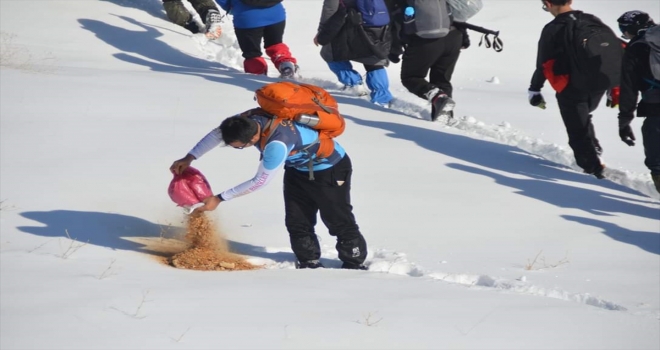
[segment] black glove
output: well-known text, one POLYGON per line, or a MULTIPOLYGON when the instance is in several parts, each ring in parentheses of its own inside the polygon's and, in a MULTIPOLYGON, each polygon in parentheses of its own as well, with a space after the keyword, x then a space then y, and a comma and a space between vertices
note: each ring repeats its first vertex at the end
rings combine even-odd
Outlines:
POLYGON ((630 146, 634 146, 636 141, 634 134, 630 125, 634 117, 632 116, 625 116, 619 115, 619 136, 623 142, 630 146))
POLYGON ((469 35, 466 28, 459 29, 462 35, 462 43, 461 47, 462 49, 466 49, 470 47, 471 43, 470 40, 469 35))
POLYGON ((395 64, 400 62, 400 55, 392 53, 391 52, 388 56, 388 60, 393 63, 395 63, 395 64))
POLYGON ((529 102, 532 106, 537 107, 542 109, 546 109, 546 103, 540 91, 535 91, 529 90, 528 93, 528 98, 529 102))

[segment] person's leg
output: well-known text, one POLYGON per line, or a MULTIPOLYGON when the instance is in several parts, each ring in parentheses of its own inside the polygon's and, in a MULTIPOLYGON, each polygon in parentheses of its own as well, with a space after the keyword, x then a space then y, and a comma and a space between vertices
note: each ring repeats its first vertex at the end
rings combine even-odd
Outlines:
POLYGON ((352 167, 350 158, 346 154, 341 161, 331 168, 323 171, 315 172, 315 180, 306 182, 315 185, 313 190, 315 201, 319 208, 321 219, 329 230, 329 234, 337 238, 336 247, 339 259, 344 263, 342 268, 361 268, 367 256, 367 246, 366 241, 360 231, 353 214, 350 198, 352 167))
POLYGON ((318 208, 315 202, 308 194, 307 190, 303 185, 305 181, 309 182, 307 172, 300 172, 294 169, 286 168, 284 176, 284 193, 285 215, 285 224, 289 233, 291 246, 293 251, 301 265, 311 262, 320 260, 321 252, 319 242, 314 230, 318 208))
POLYGON ((288 46, 283 41, 283 36, 286 24, 286 20, 278 23, 264 27, 264 45, 266 53, 271 59, 276 68, 280 71, 280 65, 285 62, 290 62, 294 65, 298 62, 292 55, 288 46))
POLYGON ((592 116, 589 112, 593 110, 590 105, 593 101, 584 96, 576 96, 565 93, 557 94, 557 99, 562 119, 566 128, 569 140, 569 146, 572 148, 577 165, 581 167, 585 173, 592 174, 601 179, 602 175, 603 166, 597 154, 595 146, 595 134, 592 122, 592 116))
POLYGON ((207 14, 209 10, 213 10, 218 11, 218 9, 214 1, 212 0, 189 0, 189 1, 195 10, 199 15, 203 23, 205 24, 207 14))
POLYGON ((660 194, 660 116, 655 117, 646 117, 642 127, 642 133, 645 156, 645 164, 651 172, 652 178, 656 189, 660 194))
MULTIPOLYGON (((590 94, 589 99, 589 112, 590 114, 596 110, 602 99, 605 94, 604 90, 603 92, 597 92, 599 93, 590 94)), ((599 156, 603 153, 603 149, 599 141, 596 136, 594 130, 592 142, 593 141, 594 148, 598 156, 599 156)))
POLYGON ((194 34, 199 32, 199 28, 193 19, 193 17, 180 0, 163 0, 163 6, 165 10, 166 14, 168 18, 171 22, 187 29, 194 34))
POLYGON ((460 31, 456 30, 452 30, 448 35, 441 40, 442 46, 442 55, 434 62, 430 68, 429 82, 441 89, 450 97, 452 97, 453 89, 451 82, 452 76, 461 51, 462 39, 462 35, 460 31))
POLYGON ((246 73, 261 75, 261 74, 266 75, 268 66, 262 55, 261 46, 261 42, 263 35, 263 27, 256 27, 247 29, 239 28, 235 28, 235 34, 240 48, 242 52, 242 56, 245 58, 244 65, 244 69, 246 73))
POLYGON ((363 84, 362 77, 358 72, 354 70, 352 65, 350 61, 336 61, 334 62, 327 62, 330 69, 337 77, 340 82, 346 86, 350 87, 363 84))
POLYGON ((389 89, 389 81, 387 72, 383 66, 374 66, 365 64, 364 66, 367 72, 366 77, 366 83, 371 92, 370 94, 371 102, 383 106, 388 106, 393 97, 389 89))
POLYGON ((415 38, 408 44, 403 55, 401 63, 401 71, 400 75, 402 84, 410 92, 425 100, 429 100, 428 92, 437 87, 425 80, 431 67, 441 54, 441 45, 437 39, 433 40, 415 38))

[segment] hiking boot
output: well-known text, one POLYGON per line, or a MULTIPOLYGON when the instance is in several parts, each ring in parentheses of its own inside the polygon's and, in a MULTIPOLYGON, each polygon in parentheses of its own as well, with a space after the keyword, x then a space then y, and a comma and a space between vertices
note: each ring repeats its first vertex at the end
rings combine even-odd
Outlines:
POLYGON ((596 169, 592 172, 583 171, 588 174, 593 175, 598 179, 603 179, 605 178, 604 174, 605 166, 604 164, 600 164, 597 169, 596 169))
POLYGON ((449 119, 453 114, 452 112, 455 106, 455 102, 443 91, 438 89, 438 93, 431 99, 432 108, 431 115, 431 121, 435 121, 442 117, 445 119, 449 119))
POLYGON ((369 91, 365 88, 364 84, 360 83, 352 86, 346 85, 342 88, 342 91, 345 91, 359 97, 368 95, 369 91))
POLYGON ((659 194, 660 192, 660 174, 652 174, 652 179, 656 189, 658 192, 659 194))
POLYGON ((373 102, 374 105, 387 109, 391 108, 391 102, 387 103, 377 102, 373 102))
POLYGON ((215 39, 219 38, 222 32, 221 24, 223 17, 217 10, 209 10, 206 15, 205 21, 206 27, 206 37, 210 39, 215 39))
POLYGON ((184 25, 183 27, 188 30, 193 34, 196 34, 200 32, 200 30, 197 24, 191 16, 191 20, 184 25))
POLYGON ((346 262, 344 262, 341 267, 341 269, 361 270, 368 270, 368 269, 365 265, 361 264, 357 264, 346 262))
POLYGON ((307 261, 298 261, 295 263, 296 269, 309 269, 324 268, 324 267, 319 260, 311 260, 307 261))
POLYGON ((299 67, 297 65, 290 61, 284 61, 286 62, 282 62, 279 66, 280 78, 285 79, 296 79, 298 76, 299 67))

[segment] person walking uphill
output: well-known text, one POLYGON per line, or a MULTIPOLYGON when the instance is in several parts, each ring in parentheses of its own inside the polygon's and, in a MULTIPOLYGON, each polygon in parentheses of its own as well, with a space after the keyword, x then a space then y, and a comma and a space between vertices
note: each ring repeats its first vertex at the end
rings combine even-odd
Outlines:
POLYGON ((224 10, 233 15, 233 24, 238 43, 244 58, 244 71, 251 74, 266 75, 268 70, 268 64, 262 56, 261 46, 263 42, 267 54, 280 74, 282 78, 297 78, 299 69, 297 61, 292 55, 289 48, 283 41, 286 22, 286 12, 280 0, 216 0, 219 6, 224 10))
POLYGON ((619 27, 625 38, 630 39, 623 57, 618 119, 619 125, 619 134, 623 142, 633 147, 635 143, 635 137, 630 125, 634 118, 635 109, 638 117, 645 117, 642 128, 643 142, 645 154, 645 164, 650 171, 656 189, 660 194, 660 27, 656 25, 647 13, 639 11, 628 11, 618 18, 619 27), (639 92, 641 92, 641 100, 637 104, 639 92))
POLYGON ((436 121, 439 117, 452 118, 455 103, 452 99, 453 89, 451 79, 464 41, 463 34, 467 32, 458 30, 453 25, 446 0, 417 0, 411 3, 415 6, 410 6, 407 0, 398 0, 397 6, 403 9, 403 20, 400 38, 405 47, 401 62, 401 82, 407 90, 421 98, 432 103, 431 120, 436 121))
POLYGON ((279 170, 284 167, 284 190, 285 224, 289 233, 291 246, 297 259, 296 268, 314 268, 325 267, 320 263, 321 252, 319 242, 314 230, 318 213, 332 236, 337 238, 336 248, 344 269, 367 269, 363 264, 367 255, 367 245, 354 217, 350 200, 352 169, 351 160, 343 147, 331 137, 344 131, 345 122, 336 109, 336 101, 324 90, 315 86, 284 81, 267 85, 256 91, 257 100, 264 109, 256 108, 226 119, 201 140, 185 157, 174 162, 170 168, 173 173, 178 174, 189 166, 191 162, 222 143, 240 150, 254 146, 262 155, 256 174, 252 179, 204 200, 204 206, 196 210, 203 211, 213 210, 221 203, 256 191, 266 186, 279 170), (304 100, 297 97, 305 95, 316 99, 322 107, 315 112, 288 114, 292 109, 274 114, 266 111, 276 111, 278 107, 271 103, 285 95, 288 102, 304 100), (320 125, 332 125, 333 129, 320 129, 320 125), (321 120, 315 127, 313 122, 321 120))
POLYGON ((389 28, 390 19, 388 10, 383 0, 364 1, 374 6, 372 14, 359 12, 358 0, 324 0, 321 18, 317 34, 313 40, 316 45, 322 45, 321 56, 338 79, 344 85, 344 89, 350 91, 359 96, 370 94, 370 102, 388 108, 393 97, 389 89, 389 80, 385 68, 388 64, 387 57, 390 51, 391 35, 389 28), (366 83, 370 91, 365 90, 361 75, 353 68, 351 61, 362 63, 366 71, 366 83))
POLYGON ((616 96, 620 79, 621 60, 623 52, 622 43, 610 28, 595 16, 571 9, 572 0, 542 0, 542 9, 556 17, 544 27, 539 39, 536 66, 528 92, 529 103, 533 106, 545 109, 545 101, 540 91, 547 79, 555 91, 560 112, 568 135, 569 145, 573 151, 577 165, 586 173, 594 175, 598 180, 603 178, 604 167, 599 156, 602 152, 602 148, 595 134, 591 113, 595 110, 607 91, 616 96))

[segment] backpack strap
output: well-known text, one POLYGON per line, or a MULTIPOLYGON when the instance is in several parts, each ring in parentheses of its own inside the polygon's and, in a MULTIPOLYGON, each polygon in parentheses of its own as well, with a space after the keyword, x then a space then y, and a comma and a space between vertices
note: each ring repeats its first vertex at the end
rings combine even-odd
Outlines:
POLYGON ((307 150, 318 143, 320 143, 320 137, 317 137, 315 141, 301 149, 300 152, 302 152, 306 153, 309 157, 308 166, 309 180, 311 181, 315 180, 313 168, 313 160, 312 156, 307 150))
POLYGON ((266 124, 261 132, 260 139, 260 143, 261 149, 262 151, 275 130, 277 129, 283 119, 284 118, 278 118, 273 116, 266 124))
MULTIPOLYGON (((262 151, 263 151, 268 141, 274 132, 281 123, 284 118, 278 118, 272 117, 264 127, 261 133, 260 138, 260 146, 262 151)), ((298 151, 303 152, 307 154, 309 157, 308 165, 309 179, 311 181, 315 180, 313 168, 313 160, 312 156, 308 151, 311 147, 319 143, 320 143, 320 137, 317 137, 314 141, 298 151)))

